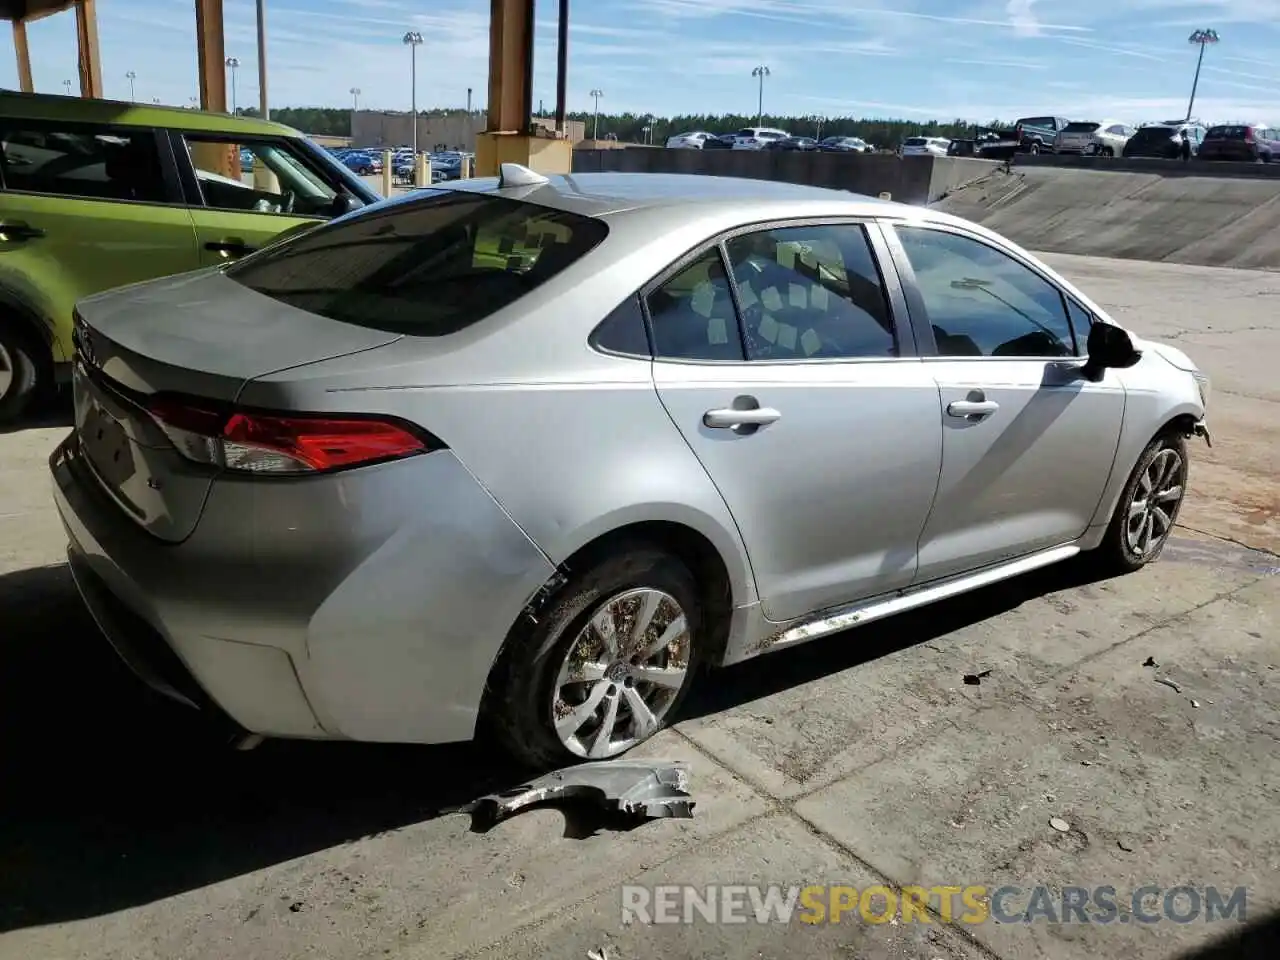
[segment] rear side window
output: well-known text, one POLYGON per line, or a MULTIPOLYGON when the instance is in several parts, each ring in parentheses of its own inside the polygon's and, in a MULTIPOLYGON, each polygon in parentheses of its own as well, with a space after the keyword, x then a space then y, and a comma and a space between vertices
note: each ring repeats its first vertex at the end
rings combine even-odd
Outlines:
POLYGON ((77 125, 63 128, 6 126, 2 133, 4 185, 8 190, 100 200, 162 203, 170 201, 155 137, 150 130, 98 128, 77 125))
POLYGON ((1044 127, 1056 128, 1055 118, 1051 117, 1033 117, 1031 118, 1024 118, 1017 121, 1017 125, 1044 127))
POLYGON ((633 295, 627 298, 602 321, 593 332, 589 341, 594 347, 605 352, 647 358, 651 355, 643 310, 638 296, 633 295))
POLYGON ((409 201, 345 218, 248 257, 226 270, 227 277, 276 300, 341 322, 413 336, 443 336, 458 332, 510 305, 584 256, 606 238, 607 226, 600 220, 513 200, 480 194, 435 190, 409 201))
POLYGON ((667 359, 714 361, 743 361, 744 355, 732 294, 719 249, 714 247, 703 253, 648 295, 647 304, 651 325, 655 357, 667 359))

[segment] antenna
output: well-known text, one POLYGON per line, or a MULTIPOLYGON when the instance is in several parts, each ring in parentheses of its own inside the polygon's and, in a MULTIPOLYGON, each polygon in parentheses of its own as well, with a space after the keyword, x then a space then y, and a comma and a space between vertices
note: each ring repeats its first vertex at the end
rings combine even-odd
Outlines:
POLYGON ((500 165, 499 189, 510 187, 522 187, 543 185, 551 182, 548 178, 520 164, 507 162, 500 165))

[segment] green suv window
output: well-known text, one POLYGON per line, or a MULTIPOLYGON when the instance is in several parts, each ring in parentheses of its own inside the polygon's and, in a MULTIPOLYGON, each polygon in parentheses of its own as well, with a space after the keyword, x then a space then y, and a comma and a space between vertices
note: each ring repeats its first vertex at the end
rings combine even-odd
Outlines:
POLYGON ((233 140, 200 135, 186 135, 184 139, 205 205, 214 209, 300 216, 326 215, 331 211, 337 192, 332 182, 332 173, 327 178, 312 168, 294 147, 282 141, 233 140))
POLYGON ((4 186, 7 190, 91 199, 162 203, 168 200, 156 139, 150 130, 119 131, 100 127, 23 127, 7 126, 2 130, 4 186))

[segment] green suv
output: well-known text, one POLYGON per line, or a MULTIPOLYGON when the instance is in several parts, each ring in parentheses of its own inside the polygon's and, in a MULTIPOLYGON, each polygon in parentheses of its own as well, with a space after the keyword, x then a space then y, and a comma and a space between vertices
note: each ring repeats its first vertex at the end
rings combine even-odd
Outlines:
POLYGON ((71 338, 73 305, 82 298, 113 287, 226 262, 259 247, 281 234, 380 200, 380 196, 327 152, 294 130, 271 122, 186 109, 3 91, 0 102, 0 424, 15 421, 33 399, 67 377, 73 353, 71 338))

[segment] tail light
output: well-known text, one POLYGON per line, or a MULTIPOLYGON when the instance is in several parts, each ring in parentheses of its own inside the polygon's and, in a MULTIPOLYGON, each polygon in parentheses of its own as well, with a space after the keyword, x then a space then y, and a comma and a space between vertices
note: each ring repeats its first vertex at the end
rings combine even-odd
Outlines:
POLYGON ((1014 133, 1014 140, 1021 141, 1023 134, 1023 128, 1021 124, 1017 124, 1015 128, 1014 133))
POLYGON ((253 410, 219 409, 200 401, 160 394, 148 401, 149 414, 182 455, 195 462, 230 471, 262 475, 312 475, 404 458, 442 448, 443 444, 408 424, 387 418, 262 412, 253 410))
POLYGON ((1254 129, 1250 126, 1246 126, 1244 133, 1244 141, 1251 144, 1255 143, 1255 136, 1254 129))

